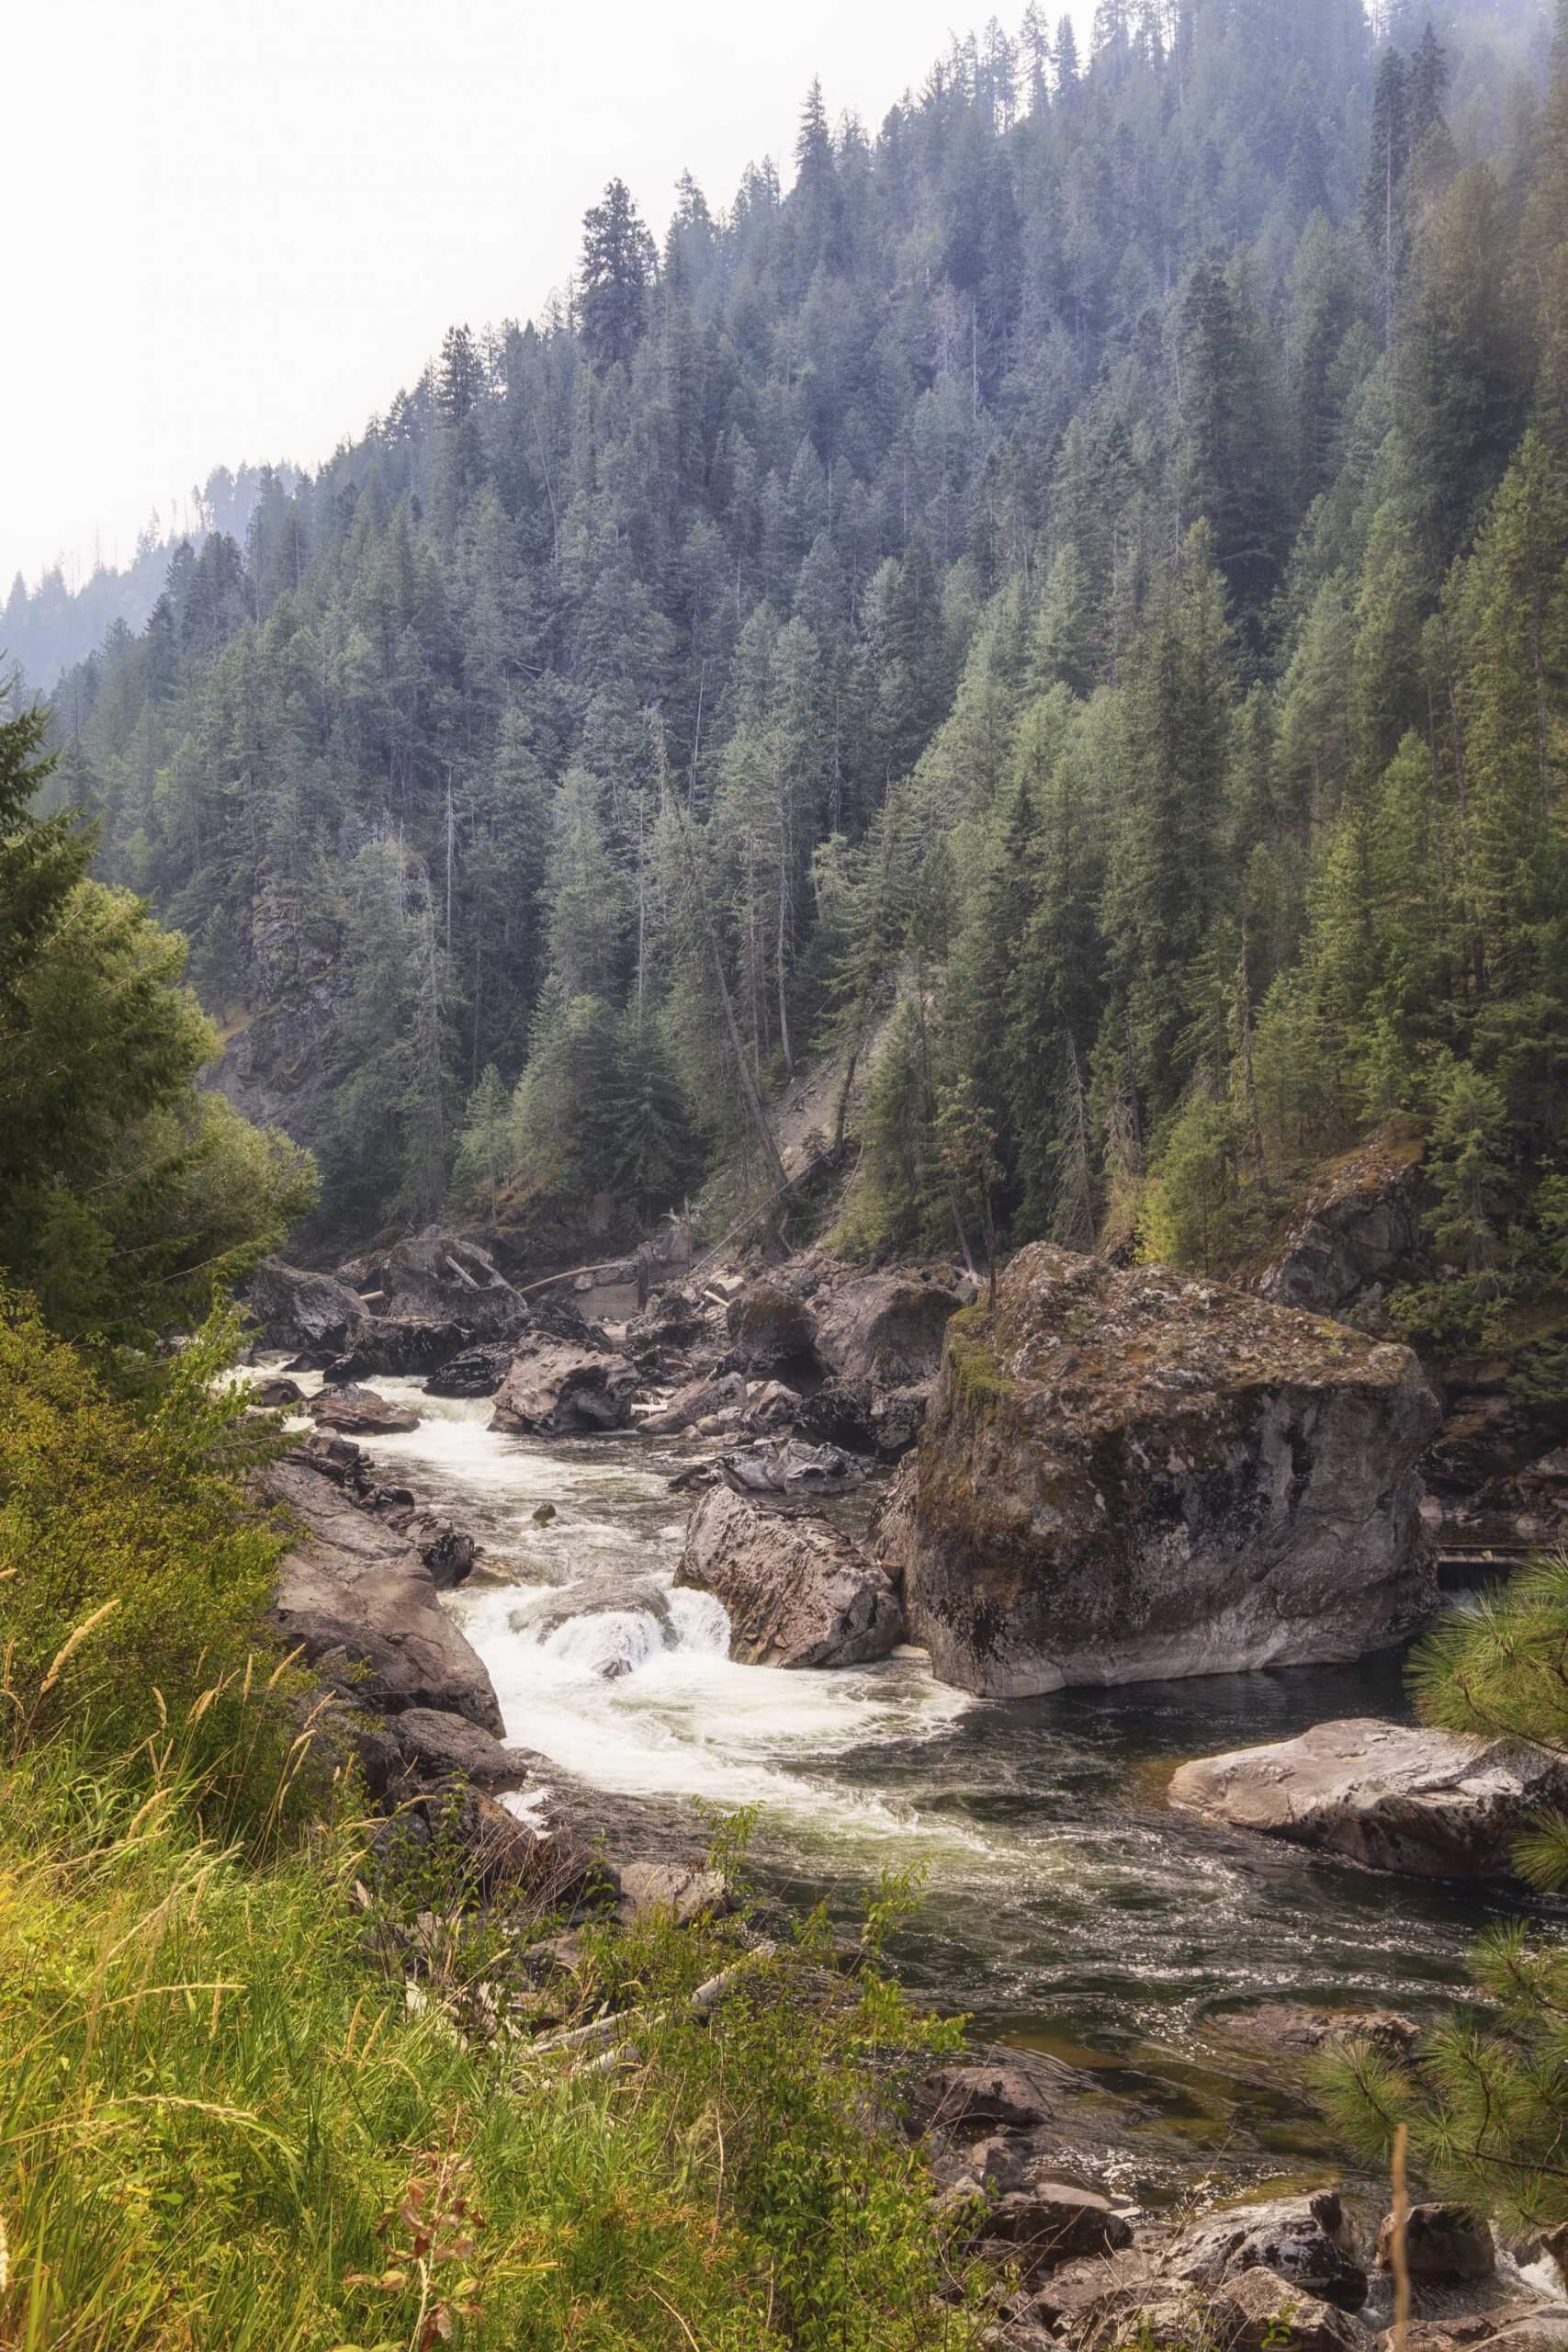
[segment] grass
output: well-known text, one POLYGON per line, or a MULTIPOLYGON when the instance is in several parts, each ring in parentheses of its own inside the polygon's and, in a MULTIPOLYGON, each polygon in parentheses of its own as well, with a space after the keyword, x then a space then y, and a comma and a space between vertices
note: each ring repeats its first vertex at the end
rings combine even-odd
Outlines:
POLYGON ((742 1958, 733 1925, 588 1931, 576 1974, 554 1998, 567 2021, 637 2006, 628 2049, 608 2065, 601 2041, 536 2052, 527 2028, 540 1997, 533 1949, 556 1923, 541 1917, 444 1922, 439 1966, 412 1982, 394 1891, 379 1891, 363 1824, 289 1832, 282 1810, 270 1851, 215 1841, 201 1829, 207 1787, 175 1740, 107 1768, 60 1736, 13 1759, 0 1784, 0 2218, 8 2252, 0 2338, 6 2347, 224 2347, 224 2352, 385 2351, 446 2342, 513 2352, 802 2346, 827 2352, 970 2346, 977 2324, 931 2230, 922 2167, 898 2134, 869 2127, 869 2105, 912 2050, 937 2038, 872 1966, 850 1979, 825 1965, 815 1926, 774 1953, 742 1958), (739 1962, 733 1990, 709 2024, 692 2015, 691 1990, 739 1962), (480 1976, 501 2031, 460 2030, 480 1976))
POLYGON ((852 1973, 835 1966, 819 1918, 765 1951, 742 1919, 581 1928, 565 1964, 546 1949, 561 1928, 520 1889, 479 1901, 456 1820, 367 1820, 332 1714, 299 1671, 255 1645, 279 1541, 247 1499, 243 1472, 274 1440, 211 1385, 231 1335, 220 1319, 170 1368, 96 1362, 51 1335, 25 1301, 0 1301, 0 2348, 11 2352, 966 2352, 980 2330, 976 2290, 951 2266, 919 2157, 887 2118, 909 2060, 953 2037, 913 2010, 876 1968, 877 1911, 852 1973))

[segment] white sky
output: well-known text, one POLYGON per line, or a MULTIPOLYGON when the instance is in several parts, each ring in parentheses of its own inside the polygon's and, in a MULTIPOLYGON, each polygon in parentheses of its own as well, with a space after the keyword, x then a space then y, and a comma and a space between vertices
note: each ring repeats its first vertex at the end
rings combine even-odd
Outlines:
POLYGON ((0 598, 17 568, 31 581, 61 552, 82 568, 126 557, 154 504, 162 520, 215 465, 283 458, 314 465, 415 377, 448 323, 530 316, 572 268, 583 209, 618 171, 660 237, 682 169, 690 166, 715 208, 730 201, 746 162, 773 153, 787 171, 799 101, 813 71, 821 73, 830 115, 854 107, 872 128, 956 31, 985 20, 993 0, 692 0, 568 6, 557 0, 21 0, 7 14, 0 201, 8 330, 0 367, 0 598))

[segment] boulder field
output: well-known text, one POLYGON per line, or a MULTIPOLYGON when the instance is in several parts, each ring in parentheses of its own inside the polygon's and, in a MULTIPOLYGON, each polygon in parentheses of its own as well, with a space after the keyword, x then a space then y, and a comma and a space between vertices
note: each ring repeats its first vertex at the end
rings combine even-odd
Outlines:
POLYGON ((1406 1636, 1435 1607, 1436 1577, 1420 1526, 1417 1463, 1441 1412, 1412 1351, 1220 1285, 1150 1267, 1128 1272, 1041 1243, 1019 1252, 1002 1278, 994 1311, 969 1310, 949 1322, 942 1367, 924 1430, 881 1514, 873 1550, 902 1584, 913 1639, 927 1645, 940 1678, 986 1696, 1021 1696, 1075 1684, 1106 1684, 1348 1659, 1406 1636))

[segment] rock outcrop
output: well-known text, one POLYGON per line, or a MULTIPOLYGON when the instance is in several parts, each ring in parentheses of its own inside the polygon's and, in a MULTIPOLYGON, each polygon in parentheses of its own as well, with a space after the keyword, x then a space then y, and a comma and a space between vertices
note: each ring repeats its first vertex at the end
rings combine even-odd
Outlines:
POLYGON ((1421 1221, 1419 1146, 1378 1140, 1362 1146, 1329 1165, 1311 1192, 1280 1256, 1258 1283, 1260 1295, 1280 1305, 1336 1317, 1378 1304, 1392 1284, 1417 1278, 1426 1270, 1421 1221))
POLYGON ((1421 1532, 1416 1464, 1440 1413, 1413 1353, 1229 1289, 1152 1267, 1124 1272, 1042 1243, 1020 1252, 1002 1279, 996 1309, 953 1319, 927 1427, 880 1520, 875 1555, 901 1571, 912 1630, 943 1679, 991 1696, 1350 1658, 1405 1636, 1436 1605, 1435 1575, 1421 1532))
POLYGON ((491 1428, 513 1434, 557 1436, 609 1431, 627 1426, 637 1383, 636 1370, 619 1357, 544 1334, 527 1337, 516 1351, 494 1400, 491 1428))
POLYGON ((472 1339, 511 1336, 529 1322, 528 1306, 499 1267, 490 1249, 476 1236, 451 1233, 436 1224, 354 1264, 352 1271, 373 1285, 378 1313, 387 1317, 461 1324, 472 1339))
POLYGON ((254 1340, 258 1346, 310 1355, 324 1363, 355 1346, 367 1331, 371 1318, 361 1296, 333 1276, 291 1265, 274 1256, 257 1265, 245 1285, 243 1298, 252 1319, 254 1340))
POLYGON ((280 1565, 274 1614, 287 1645, 300 1648, 329 1686, 355 1704, 390 1715, 415 1708, 450 1714, 499 1737, 502 1730, 502 1713, 487 1669, 453 1620, 442 1610, 434 1577, 411 1539, 355 1501, 347 1484, 302 1448, 264 1473, 264 1489, 299 1536, 280 1565))
POLYGON ((1427 1876, 1501 1878, 1509 1873, 1511 1849, 1536 1813, 1568 1804, 1568 1764, 1505 1743, 1363 1719, 1322 1724, 1296 1739, 1192 1761, 1179 1768, 1169 1786, 1171 1804, 1249 1830, 1347 1856, 1371 1867, 1427 1876))
POLYGON ((676 1584, 714 1593, 731 1619, 730 1656, 742 1663, 795 1668, 856 1666, 886 1657, 904 1636, 904 1612, 888 1577, 846 1536, 823 1518, 776 1516, 725 1487, 707 1494, 693 1514, 676 1584))

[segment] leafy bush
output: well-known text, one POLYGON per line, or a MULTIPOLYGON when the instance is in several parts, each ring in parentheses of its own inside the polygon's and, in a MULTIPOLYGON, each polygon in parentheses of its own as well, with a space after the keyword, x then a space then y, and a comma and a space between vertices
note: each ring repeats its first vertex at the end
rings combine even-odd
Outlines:
MULTIPOLYGON (((106 1753, 164 1730, 205 1691, 246 1670, 280 1544, 245 1499, 232 1475, 267 1442, 244 1424, 243 1397, 213 1389, 214 1377, 234 1351, 236 1326, 222 1315, 139 1397, 111 1384, 105 1368, 48 1332, 31 1304, 0 1295, 0 1630, 5 1665, 4 1695, 12 1739, 39 1740, 69 1719, 106 1753)), ((217 1756, 231 1733, 228 1699, 209 1702, 209 1749, 217 1756)))

